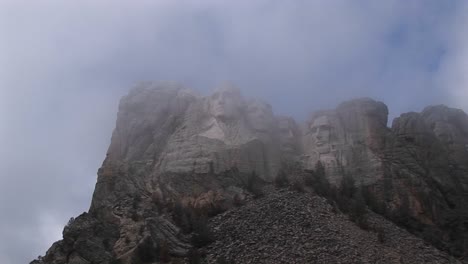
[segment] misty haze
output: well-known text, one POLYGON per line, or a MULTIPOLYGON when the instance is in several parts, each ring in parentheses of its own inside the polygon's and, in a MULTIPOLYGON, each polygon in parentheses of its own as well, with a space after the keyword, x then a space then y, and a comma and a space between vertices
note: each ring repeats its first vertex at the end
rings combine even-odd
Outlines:
POLYGON ((468 2, 462 1, 411 0, 305 1, 216 1, 212 0, 110 1, 1 0, 0 5, 0 211, 0 264, 176 263, 464 263, 468 252, 468 95, 468 2))

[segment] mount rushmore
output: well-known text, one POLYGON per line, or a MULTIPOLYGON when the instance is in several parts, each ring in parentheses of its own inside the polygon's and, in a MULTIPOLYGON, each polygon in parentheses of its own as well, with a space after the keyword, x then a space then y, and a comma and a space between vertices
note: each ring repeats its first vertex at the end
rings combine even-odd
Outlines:
POLYGON ((427 107, 421 112, 406 113, 393 120, 392 125, 388 127, 388 110, 385 104, 369 98, 362 98, 343 102, 334 109, 312 113, 304 122, 298 123, 292 117, 276 116, 269 104, 260 100, 244 98, 239 89, 228 83, 221 85, 212 95, 202 96, 176 83, 143 83, 131 90, 120 102, 116 125, 105 160, 100 168, 90 210, 70 222, 64 229, 64 239, 54 244, 40 263, 110 263, 115 260, 130 264, 140 248, 149 243, 155 247, 164 240, 172 256, 186 257, 192 246, 179 231, 179 227, 168 217, 154 209, 154 204, 173 205, 179 203, 197 208, 218 207, 227 210, 240 200, 249 200, 249 191, 243 186, 253 174, 264 186, 274 182, 278 175, 286 174, 292 177, 313 172, 318 164, 323 166, 327 181, 333 186, 340 186, 343 177, 352 177, 355 186, 364 190, 388 212, 405 212, 405 227, 418 233, 428 232, 438 238, 440 249, 455 248, 451 254, 460 256, 467 253, 468 203, 468 115, 461 110, 440 105, 427 107))

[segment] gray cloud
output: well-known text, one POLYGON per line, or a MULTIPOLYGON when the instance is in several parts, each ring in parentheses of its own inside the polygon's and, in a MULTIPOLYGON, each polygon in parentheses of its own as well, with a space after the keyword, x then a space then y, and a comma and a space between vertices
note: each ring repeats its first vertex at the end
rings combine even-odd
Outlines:
POLYGON ((441 66, 436 77, 436 83, 439 88, 444 90, 450 96, 450 102, 453 106, 461 108, 467 111, 468 109, 468 36, 463 30, 468 26, 468 18, 466 15, 468 11, 468 3, 465 2, 464 5, 459 7, 455 16, 455 27, 447 28, 448 33, 448 46, 444 60, 441 62, 441 66))
POLYGON ((384 101, 389 105, 392 117, 403 111, 419 110, 427 104, 445 103, 468 109, 467 101, 468 40, 463 30, 468 24, 465 16, 468 5, 458 1, 374 1, 368 0, 344 1, 222 1, 81 1, 72 3, 61 1, 19 1, 5 0, 0 3, 0 141, 0 209, 2 213, 0 220, 0 263, 24 263, 44 252, 52 242, 60 238, 61 229, 68 219, 88 209, 98 168, 103 160, 115 120, 118 100, 135 83, 146 80, 176 80, 205 93, 222 80, 231 80, 238 84, 246 95, 261 97, 271 102, 276 113, 291 115, 303 120, 309 111, 331 107, 343 100, 359 96, 370 96, 384 101))

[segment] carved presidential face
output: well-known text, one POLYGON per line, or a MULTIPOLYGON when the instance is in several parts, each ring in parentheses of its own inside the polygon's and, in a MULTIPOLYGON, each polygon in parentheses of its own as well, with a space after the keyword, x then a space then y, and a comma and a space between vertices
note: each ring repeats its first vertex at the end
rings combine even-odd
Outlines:
POLYGON ((210 99, 210 111, 212 115, 218 118, 228 119, 232 119, 238 117, 240 113, 242 105, 242 99, 238 90, 232 89, 224 89, 219 91, 218 91, 213 94, 210 99))
POLYGON ((274 120, 271 106, 269 104, 259 101, 253 101, 248 104, 247 111, 247 115, 248 121, 250 125, 254 130, 259 131, 267 131, 271 129, 274 120))
POLYGON ((309 129, 310 129, 309 133, 312 140, 312 144, 315 150, 321 153, 326 153, 330 152, 331 144, 330 145, 331 132, 332 128, 330 124, 329 120, 327 116, 319 116, 310 124, 309 129))
POLYGON ((280 132, 282 147, 283 151, 288 152, 293 152, 298 149, 297 142, 297 136, 298 132, 296 130, 295 123, 291 120, 286 118, 282 118, 280 117, 278 121, 278 127, 280 132))
POLYGON ((434 126, 433 130, 438 139, 442 141, 445 144, 451 144, 453 143, 453 139, 450 130, 451 132, 451 130, 448 124, 443 122, 436 122, 434 126))

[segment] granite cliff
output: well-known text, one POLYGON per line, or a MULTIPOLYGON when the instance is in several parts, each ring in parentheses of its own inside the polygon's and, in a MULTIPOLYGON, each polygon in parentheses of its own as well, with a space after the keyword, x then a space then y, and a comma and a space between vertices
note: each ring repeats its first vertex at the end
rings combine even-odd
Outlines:
POLYGON ((459 258, 467 254, 468 203, 468 117, 463 111, 442 106, 431 106, 418 113, 401 114, 388 128, 388 109, 384 103, 365 98, 344 102, 335 109, 313 113, 302 125, 291 118, 275 116, 270 105, 260 100, 245 99, 232 84, 224 84, 210 96, 201 96, 175 83, 145 83, 131 90, 120 102, 116 126, 107 155, 100 169, 90 209, 70 222, 63 230, 63 240, 55 242, 44 257, 32 263, 156 263, 172 258, 173 262, 194 261, 194 248, 201 248, 208 263, 221 263, 219 256, 233 258, 236 254, 219 253, 224 249, 231 248, 237 243, 249 257, 238 257, 236 264, 252 261, 265 263, 344 262, 346 258, 338 258, 335 254, 352 255, 348 263, 375 262, 371 252, 387 251, 379 261, 398 263, 405 257, 414 260, 434 257, 433 263, 451 263, 450 254, 459 258), (375 241, 375 233, 368 231, 353 231, 356 225, 345 217, 339 209, 332 213, 328 207, 334 207, 333 199, 314 198, 314 187, 299 188, 304 177, 315 177, 318 166, 323 168, 325 178, 331 189, 340 189, 345 178, 352 178, 353 184, 363 195, 368 207, 379 215, 367 211, 373 224, 383 226, 393 238, 381 245, 365 249, 353 240, 352 234, 356 234, 360 241, 375 241), (188 219, 204 220, 213 231, 216 242, 211 245, 194 243, 195 226, 188 228, 182 208, 192 208, 188 219), (293 247, 306 244, 313 248, 333 246, 336 252, 314 257, 304 248, 296 254, 275 258, 271 257, 278 243, 285 243, 293 247), (270 233, 279 225, 254 218, 265 212, 265 218, 284 216, 294 223, 312 228, 291 227, 291 234, 276 237, 270 233), (421 242, 415 234, 438 248, 410 246, 398 250, 389 245, 403 239, 421 242), (243 232, 246 223, 257 223, 254 227, 269 235, 268 242, 264 238, 245 243, 255 230, 243 232), (292 189, 303 190, 296 195, 271 187, 284 177, 292 189), (262 258, 261 251, 251 250, 264 243, 269 255, 262 258), (339 241, 332 245, 324 240, 327 236, 339 241), (324 239, 323 246, 318 239, 307 239, 316 234, 324 239), (335 224, 344 228, 328 234, 335 224), (316 214, 325 214, 325 218, 314 218, 316 214), (353 249, 346 248, 345 244, 356 245, 353 249), (395 223, 413 233, 401 230, 395 223))

